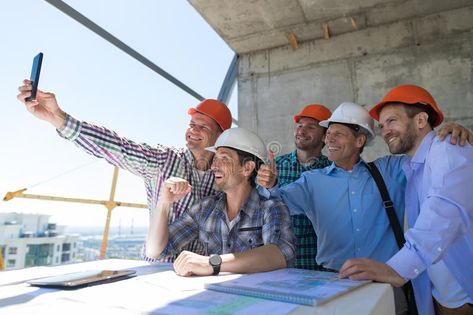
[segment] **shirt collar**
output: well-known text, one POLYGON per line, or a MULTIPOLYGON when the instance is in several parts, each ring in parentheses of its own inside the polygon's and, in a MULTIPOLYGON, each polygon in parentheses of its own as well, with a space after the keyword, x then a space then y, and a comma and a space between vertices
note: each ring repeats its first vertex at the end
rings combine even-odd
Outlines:
POLYGON ((429 151, 432 141, 435 136, 435 132, 431 131, 426 135, 417 149, 415 153, 410 162, 413 163, 423 164, 425 161, 427 154, 429 151))
POLYGON ((335 170, 336 168, 337 170, 336 164, 335 166, 335 162, 332 162, 332 164, 326 168, 327 174, 329 174, 335 170))
POLYGON ((187 161, 191 164, 195 163, 194 162, 194 156, 193 156, 191 151, 187 148, 185 148, 184 151, 184 155, 187 161))
MULTIPOLYGON (((187 148, 185 148, 183 153, 185 158, 188 163, 188 167, 189 167, 196 170, 197 172, 197 170, 194 165, 195 158, 194 157, 191 151, 187 148)), ((210 166, 209 169, 204 172, 208 173, 206 172, 212 172, 210 166)), ((209 161, 209 163, 212 163, 212 161, 209 161)))
MULTIPOLYGON (((243 212, 250 217, 254 214, 254 213, 260 206, 260 199, 259 194, 256 188, 252 188, 252 190, 246 200, 242 205, 239 212, 243 212)), ((215 196, 215 209, 222 212, 226 210, 226 194, 223 192, 218 192, 215 196)))
POLYGON ((253 188, 249 195, 247 199, 242 206, 240 210, 240 211, 245 213, 247 216, 251 217, 260 206, 259 201, 260 203, 260 198, 258 192, 256 188, 253 188))
POLYGON ((297 157, 297 151, 295 150, 293 151, 292 152, 290 156, 290 162, 294 165, 298 164, 299 163, 297 157))
MULTIPOLYGON (((332 164, 326 168, 326 173, 329 174, 336 171, 340 171, 347 172, 347 171, 335 165, 335 162, 332 162, 332 164)), ((352 172, 356 172, 362 166, 364 169, 366 164, 366 163, 361 157, 360 159, 353 167, 352 172)))
POLYGON ((417 169, 423 164, 425 163, 425 160, 430 149, 431 144, 435 136, 435 132, 431 131, 424 137, 421 143, 417 149, 413 157, 405 160, 402 166, 403 170, 407 177, 411 176, 412 172, 417 169))
POLYGON ((216 194, 214 197, 215 202, 214 209, 215 209, 223 213, 225 211, 226 207, 226 195, 224 192, 220 191, 216 193, 216 194))

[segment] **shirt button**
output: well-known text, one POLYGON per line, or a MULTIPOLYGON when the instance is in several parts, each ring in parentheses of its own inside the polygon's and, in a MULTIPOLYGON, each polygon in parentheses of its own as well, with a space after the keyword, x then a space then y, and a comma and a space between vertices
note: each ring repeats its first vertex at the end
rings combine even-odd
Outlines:
POLYGON ((355 230, 358 232, 361 230, 358 228, 355 230))
POLYGON ((441 247, 438 247, 437 250, 439 252, 441 252, 442 251, 441 247))
POLYGON ((355 249, 358 251, 360 251, 360 248, 355 249))
POLYGON ((355 195, 355 191, 352 191, 351 194, 354 195, 355 195))
POLYGON ((418 269, 414 269, 414 272, 415 274, 419 274, 419 270, 418 269))
POLYGON ((353 209, 353 212, 357 213, 355 212, 359 211, 357 209, 353 209))

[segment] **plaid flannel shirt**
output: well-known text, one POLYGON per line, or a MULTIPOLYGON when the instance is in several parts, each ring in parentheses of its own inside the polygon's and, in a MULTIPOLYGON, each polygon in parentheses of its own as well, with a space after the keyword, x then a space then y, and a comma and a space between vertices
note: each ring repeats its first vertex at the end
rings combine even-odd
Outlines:
MULTIPOLYGON (((295 267, 303 269, 322 270, 323 268, 316 263, 315 259, 317 252, 317 238, 311 222, 305 215, 291 215, 294 233, 296 237, 296 256, 295 267)), ((297 160, 296 150, 288 154, 276 157, 275 161, 278 173, 278 186, 281 187, 285 186, 297 180, 303 172, 314 169, 323 168, 331 164, 327 157, 323 155, 315 159, 308 165, 303 165, 297 160)))
MULTIPOLYGON (((143 179, 147 195, 147 203, 150 213, 154 212, 164 180, 172 176, 184 178, 192 185, 192 191, 182 199, 172 205, 169 219, 170 223, 177 219, 199 200, 216 192, 213 188, 214 176, 213 172, 209 170, 205 172, 202 179, 194 167, 194 158, 191 152, 186 148, 178 149, 159 145, 152 147, 146 144, 138 144, 125 138, 120 137, 114 132, 102 127, 95 126, 86 122, 80 122, 67 114, 65 124, 58 132, 60 136, 72 141, 78 146, 90 154, 106 160, 111 164, 127 170, 143 179)), ((192 242, 184 249, 201 254, 205 249, 197 242, 192 242)), ((165 257, 159 261, 174 262, 175 256, 165 257)))
POLYGON ((253 189, 237 216, 233 219, 235 223, 229 231, 227 226, 225 213, 226 205, 226 193, 220 192, 216 195, 205 198, 193 206, 181 217, 170 224, 169 229, 169 241, 161 256, 177 254, 192 240, 199 239, 205 248, 204 255, 235 253, 244 252, 260 246, 271 244, 278 246, 286 260, 288 266, 293 266, 295 256, 294 237, 292 230, 289 212, 286 205, 280 199, 267 199, 259 196, 257 189, 253 189))

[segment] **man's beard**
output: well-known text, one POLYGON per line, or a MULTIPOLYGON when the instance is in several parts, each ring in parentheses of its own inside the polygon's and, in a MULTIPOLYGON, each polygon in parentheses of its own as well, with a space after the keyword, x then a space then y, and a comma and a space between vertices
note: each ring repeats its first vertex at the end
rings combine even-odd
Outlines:
POLYGON ((295 144, 296 148, 302 151, 307 151, 311 150, 316 149, 318 145, 316 142, 317 141, 305 142, 297 142, 296 140, 295 144))
POLYGON ((389 145, 388 143, 389 150, 391 154, 404 154, 408 152, 414 147, 416 138, 416 134, 414 128, 412 124, 409 124, 407 129, 404 133, 399 135, 398 140, 399 140, 398 144, 394 145, 395 144, 389 145))

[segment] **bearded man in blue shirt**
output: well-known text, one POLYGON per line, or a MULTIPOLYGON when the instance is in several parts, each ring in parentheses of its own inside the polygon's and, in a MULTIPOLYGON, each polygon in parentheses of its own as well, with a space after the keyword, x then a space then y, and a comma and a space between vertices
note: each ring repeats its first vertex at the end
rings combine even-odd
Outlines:
MULTIPOLYGON (((325 137, 325 143, 329 159, 334 162, 326 168, 304 172, 298 181, 278 189, 260 190, 267 196, 280 197, 287 205, 292 215, 305 214, 311 221, 318 237, 316 262, 327 269, 339 270, 345 261, 351 258, 361 258, 368 257, 375 260, 385 262, 399 250, 377 186, 367 167, 367 163, 360 157, 365 146, 372 144, 374 139, 374 122, 366 109, 357 104, 346 102, 337 107, 329 119, 320 122, 321 126, 328 128, 325 137)), ((399 222, 404 222, 404 201, 406 181, 402 166, 407 157, 403 155, 392 155, 379 158, 374 161, 385 182, 399 222)), ((403 313, 405 306, 401 290, 396 290, 396 305, 397 313, 403 313)), ((275 181, 267 178, 266 181, 259 181, 260 185, 267 188, 273 187, 275 181)), ((266 177, 270 167, 261 166, 258 178, 266 177)))
POLYGON ((473 146, 467 144, 464 148, 453 146, 439 140, 432 129, 441 123, 443 115, 431 94, 423 88, 412 85, 403 85, 393 89, 376 105, 370 111, 371 116, 379 121, 382 136, 388 145, 391 153, 408 155, 402 166, 408 180, 405 199, 407 220, 409 228, 405 234, 406 242, 401 250, 384 263, 368 259, 351 259, 344 264, 339 276, 354 279, 368 279, 390 283, 396 286, 402 286, 407 280, 412 280, 418 310, 420 314, 473 314, 473 205, 471 201, 471 184, 473 180, 473 146))

